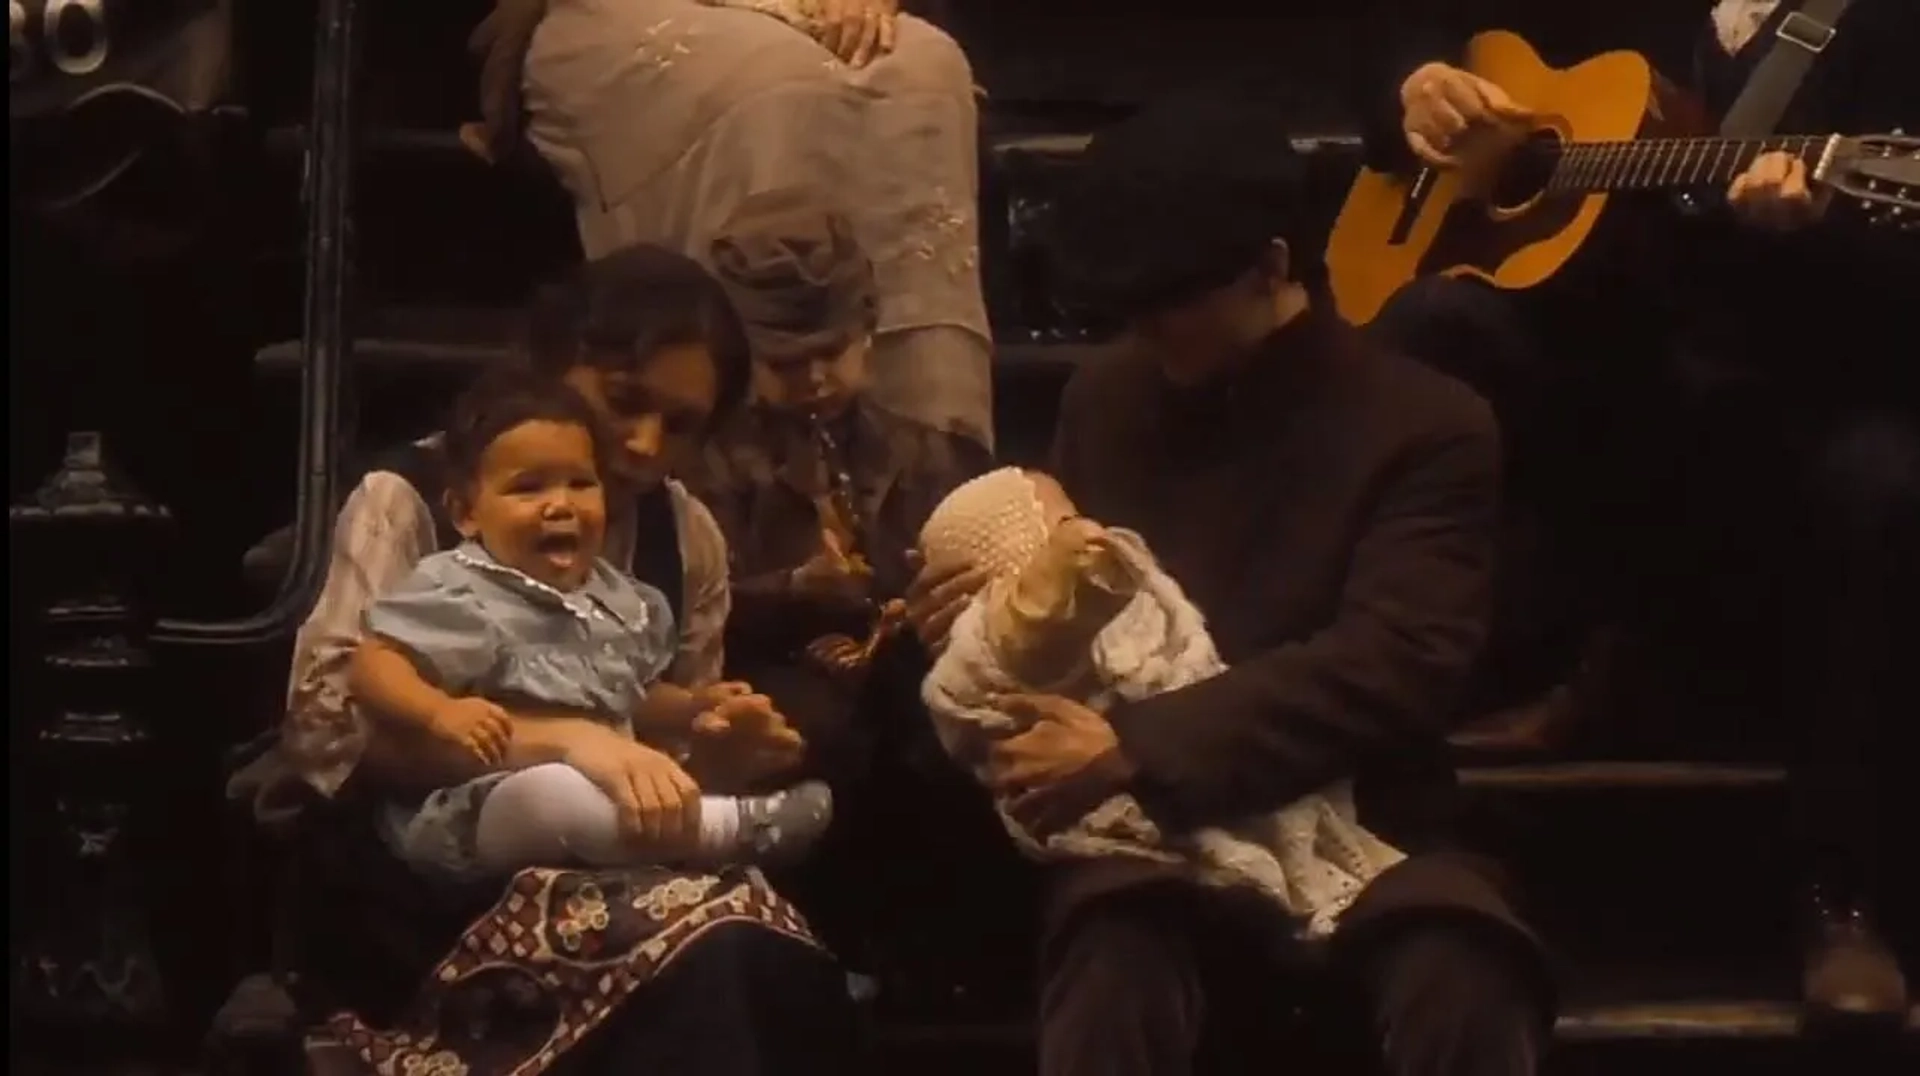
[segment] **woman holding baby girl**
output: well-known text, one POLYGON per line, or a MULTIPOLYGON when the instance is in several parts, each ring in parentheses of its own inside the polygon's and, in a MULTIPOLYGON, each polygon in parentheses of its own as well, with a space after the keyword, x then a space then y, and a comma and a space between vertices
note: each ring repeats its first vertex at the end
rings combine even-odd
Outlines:
POLYGON ((363 478, 341 511, 326 588, 299 636, 281 747, 236 782, 269 817, 299 803, 316 867, 301 898, 322 913, 304 925, 308 990, 345 984, 348 992, 303 999, 333 1017, 306 1045, 315 1073, 556 1071, 598 1076, 663 1067, 723 1075, 847 1072, 854 1024, 843 974, 797 913, 750 864, 791 858, 823 831, 832 805, 823 787, 778 780, 799 762, 803 744, 765 697, 719 679, 728 595, 725 544, 710 514, 667 474, 746 393, 747 355, 739 324, 723 292, 693 260, 642 246, 591 263, 534 304, 527 368, 489 374, 462 399, 446 432, 393 454, 363 478))

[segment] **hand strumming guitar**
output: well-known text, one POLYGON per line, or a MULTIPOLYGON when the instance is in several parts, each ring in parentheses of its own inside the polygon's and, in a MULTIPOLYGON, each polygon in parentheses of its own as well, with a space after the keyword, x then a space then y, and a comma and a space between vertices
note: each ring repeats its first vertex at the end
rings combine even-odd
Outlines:
POLYGON ((1734 179, 1727 192, 1727 201, 1736 218, 1747 225, 1772 231, 1790 231, 1814 222, 1823 214, 1831 193, 1827 189, 1816 193, 1810 185, 1808 169, 1801 158, 1788 152, 1770 152, 1759 155, 1745 171, 1734 179))
POLYGON ((1503 89, 1484 78, 1448 64, 1434 62, 1419 67, 1403 81, 1399 90, 1402 107, 1402 127, 1408 146, 1421 161, 1437 167, 1449 168, 1461 165, 1461 154, 1473 134, 1491 131, 1519 129, 1531 121, 1532 111, 1514 102, 1503 89))

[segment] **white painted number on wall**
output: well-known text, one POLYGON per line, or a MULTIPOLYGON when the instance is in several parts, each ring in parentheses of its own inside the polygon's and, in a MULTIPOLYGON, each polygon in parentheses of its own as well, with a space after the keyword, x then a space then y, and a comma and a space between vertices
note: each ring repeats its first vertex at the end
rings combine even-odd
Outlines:
POLYGON ((98 70, 109 56, 110 38, 104 0, 9 0, 10 42, 10 83, 15 83, 32 74, 41 53, 56 70, 71 76, 83 76, 98 70))

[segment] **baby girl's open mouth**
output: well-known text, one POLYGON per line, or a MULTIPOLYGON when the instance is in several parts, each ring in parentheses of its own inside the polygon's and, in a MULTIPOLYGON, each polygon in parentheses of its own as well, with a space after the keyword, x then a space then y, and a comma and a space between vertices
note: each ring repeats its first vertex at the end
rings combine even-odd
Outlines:
POLYGON ((543 533, 536 541, 535 550, 556 566, 568 567, 574 564, 579 557, 581 549, 581 536, 578 532, 560 531, 543 533))

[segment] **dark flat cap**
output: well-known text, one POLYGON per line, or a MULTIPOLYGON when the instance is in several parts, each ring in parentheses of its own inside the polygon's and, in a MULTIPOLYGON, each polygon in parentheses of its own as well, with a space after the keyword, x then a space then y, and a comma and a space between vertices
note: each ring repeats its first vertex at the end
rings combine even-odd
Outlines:
POLYGON ((1183 299, 1225 284, 1251 267, 1272 238, 1295 240, 1308 207, 1305 163, 1294 149, 1285 124, 1290 111, 1282 98, 1271 92, 1222 84, 1165 99, 1095 134, 1053 212, 1051 245, 1061 280, 1071 298, 1124 313, 1130 308, 1183 299))
POLYGON ((842 350, 874 326, 877 307, 872 263, 854 240, 850 224, 821 198, 802 189, 780 189, 752 195, 740 203, 710 250, 713 268, 739 313, 756 360, 776 362, 842 350))

